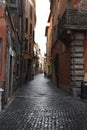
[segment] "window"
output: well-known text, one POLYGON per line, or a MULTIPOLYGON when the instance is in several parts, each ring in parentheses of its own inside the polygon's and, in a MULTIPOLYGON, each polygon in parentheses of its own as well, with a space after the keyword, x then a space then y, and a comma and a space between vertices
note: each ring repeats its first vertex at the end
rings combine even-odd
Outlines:
POLYGON ((66 47, 63 43, 62 48, 62 53, 64 53, 66 48, 66 47))
POLYGON ((19 76, 19 57, 18 55, 17 64, 17 70, 16 75, 19 76))
POLYGON ((29 40, 25 39, 24 46, 24 50, 27 51, 28 49, 28 41, 29 40))
POLYGON ((32 20, 32 6, 30 4, 30 17, 32 20))
POLYGON ((25 12, 27 12, 28 8, 28 0, 25 0, 25 12))
POLYGON ((18 1, 16 0, 8 0, 7 4, 8 3, 11 7, 11 4, 13 6, 17 6, 18 1))
POLYGON ((8 0, 7 3, 7 4, 9 7, 11 13, 14 13, 18 11, 18 0, 8 0))
POLYGON ((31 53, 31 42, 29 42, 29 53, 31 53))
POLYGON ((32 35, 32 24, 30 24, 30 35, 32 35))
POLYGON ((16 0, 10 0, 10 3, 15 4, 16 4, 16 0))
POLYGON ((25 31, 27 34, 28 30, 28 18, 26 18, 25 21, 25 31))
POLYGON ((58 23, 60 20, 60 16, 58 16, 58 23))

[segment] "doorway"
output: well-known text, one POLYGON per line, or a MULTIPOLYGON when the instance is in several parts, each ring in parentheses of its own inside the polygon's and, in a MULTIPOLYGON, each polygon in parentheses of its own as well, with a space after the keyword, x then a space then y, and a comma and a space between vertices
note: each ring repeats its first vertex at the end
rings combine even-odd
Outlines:
POLYGON ((54 66, 55 76, 56 80, 55 78, 56 82, 58 88, 59 86, 59 54, 56 54, 55 57, 54 66))
POLYGON ((11 96, 12 92, 12 56, 10 54, 10 63, 9 76, 9 98, 11 96))

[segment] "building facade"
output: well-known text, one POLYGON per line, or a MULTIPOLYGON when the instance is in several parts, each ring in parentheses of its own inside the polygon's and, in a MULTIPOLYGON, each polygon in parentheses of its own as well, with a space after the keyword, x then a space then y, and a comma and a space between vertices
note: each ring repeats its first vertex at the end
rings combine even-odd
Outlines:
POLYGON ((44 58, 41 54, 40 48, 38 44, 36 43, 34 43, 34 56, 33 65, 33 69, 34 75, 35 75, 39 73, 43 73, 44 71, 44 58))
POLYGON ((86 45, 87 39, 86 41, 87 25, 87 21, 85 20, 87 13, 86 9, 87 5, 87 2, 83 0, 54 0, 56 1, 51 0, 51 6, 52 24, 52 57, 54 57, 53 64, 53 80, 57 85, 59 87, 67 91, 72 93, 75 96, 79 96, 81 92, 81 83, 84 79, 86 82, 87 78, 87 70, 86 72, 87 67, 86 52, 87 52, 86 45))
POLYGON ((31 80, 33 77, 33 58, 34 54, 33 56, 34 44, 34 30, 36 22, 36 5, 35 0, 26 0, 25 3, 25 13, 24 11, 25 16, 24 18, 25 20, 24 25, 25 29, 24 36, 25 34, 24 41, 25 42, 24 49, 25 47, 24 56, 24 74, 25 80, 31 80))
POLYGON ((34 56, 33 65, 33 69, 34 75, 35 75, 39 73, 39 57, 40 49, 38 44, 36 43, 34 43, 34 56))
POLYGON ((33 0, 22 0, 24 1, 18 0, 14 0, 16 1, 10 0, 1 0, 0 3, 0 54, 0 88, 3 88, 4 92, 3 93, 2 100, 4 104, 8 102, 15 90, 19 87, 24 83, 25 79, 29 80, 32 79, 33 75, 33 54, 34 36, 34 29, 36 21, 35 6, 35 1, 33 0))
POLYGON ((46 49, 46 71, 47 77, 52 78, 52 64, 53 60, 52 62, 53 58, 51 55, 52 51, 52 20, 51 11, 49 16, 48 21, 50 25, 46 27, 45 36, 47 36, 47 40, 46 49))
POLYGON ((23 16, 22 12, 23 8, 22 5, 24 4, 20 1, 21 0, 17 1, 14 2, 9 0, 5 3, 5 7, 4 11, 5 15, 6 29, 6 39, 5 56, 5 69, 4 73, 5 77, 4 76, 5 80, 5 89, 4 87, 5 95, 5 102, 7 103, 11 97, 13 93, 16 89, 16 88, 20 86, 22 82, 22 77, 23 79, 22 74, 23 76, 22 67, 22 49, 23 39, 22 41, 23 33, 22 35, 23 29, 23 23, 22 25, 23 16))
MULTIPOLYGON (((5 74, 4 76, 5 68, 5 54, 6 40, 6 25, 5 18, 4 7, 3 3, 0 3, 0 89, 1 87, 4 91, 5 85, 5 74)), ((3 93, 3 97, 4 99, 4 95, 3 93)))

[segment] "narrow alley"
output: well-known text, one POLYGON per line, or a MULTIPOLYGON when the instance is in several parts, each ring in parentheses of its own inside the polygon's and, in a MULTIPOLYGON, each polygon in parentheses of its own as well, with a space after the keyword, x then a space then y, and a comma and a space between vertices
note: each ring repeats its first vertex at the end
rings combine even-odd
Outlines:
POLYGON ((38 74, 38 75, 34 77, 34 79, 30 82, 28 82, 23 86, 17 90, 8 106, 6 106, 5 110, 3 110, 0 114, 0 130, 87 130, 87 102, 85 101, 83 102, 82 100, 73 98, 63 91, 52 85, 51 81, 49 79, 45 78, 43 74, 38 74))

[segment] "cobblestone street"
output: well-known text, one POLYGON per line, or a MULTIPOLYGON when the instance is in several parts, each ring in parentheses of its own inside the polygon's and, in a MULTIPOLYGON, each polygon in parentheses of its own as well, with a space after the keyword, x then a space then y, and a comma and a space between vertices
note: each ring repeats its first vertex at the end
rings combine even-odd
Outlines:
POLYGON ((33 80, 17 90, 13 97, 12 101, 5 110, 1 112, 0 117, 0 130, 87 130, 87 104, 85 100, 83 103, 83 101, 79 99, 75 99, 69 96, 64 92, 53 86, 49 80, 50 79, 45 78, 43 74, 40 74, 36 76, 35 75, 34 80, 33 80))

